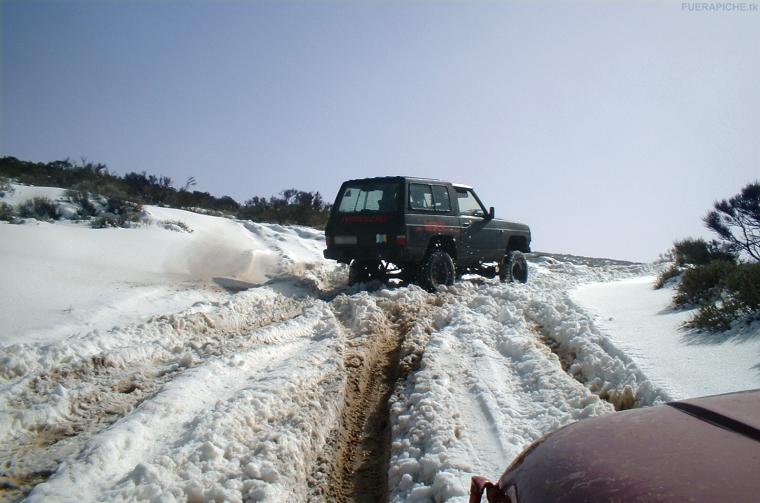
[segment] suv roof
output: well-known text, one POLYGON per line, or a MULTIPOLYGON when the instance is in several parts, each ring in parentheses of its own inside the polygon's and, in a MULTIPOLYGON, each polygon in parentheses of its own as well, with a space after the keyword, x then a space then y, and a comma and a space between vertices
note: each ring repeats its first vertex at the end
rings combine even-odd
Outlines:
POLYGON ((449 183, 456 188, 472 189, 473 187, 465 184, 449 182, 445 180, 420 177, 398 175, 394 176, 372 177, 347 180, 346 183, 356 182, 379 181, 401 181, 405 180, 409 181, 420 182, 449 183))
POLYGON ((428 178, 417 177, 407 176, 386 176, 382 177, 370 177, 366 178, 346 180, 348 181, 345 183, 355 182, 378 181, 401 181, 405 180, 425 182, 450 183, 444 180, 428 178))

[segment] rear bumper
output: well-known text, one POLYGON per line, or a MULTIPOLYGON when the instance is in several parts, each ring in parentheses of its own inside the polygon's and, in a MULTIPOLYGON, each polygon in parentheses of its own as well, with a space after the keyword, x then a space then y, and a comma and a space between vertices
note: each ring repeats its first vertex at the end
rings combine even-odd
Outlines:
POLYGON ((395 263, 399 263, 414 262, 417 257, 411 250, 395 246, 379 247, 351 247, 353 246, 341 247, 335 246, 324 249, 323 254, 326 259, 336 260, 340 263, 349 263, 353 260, 383 260, 395 263))

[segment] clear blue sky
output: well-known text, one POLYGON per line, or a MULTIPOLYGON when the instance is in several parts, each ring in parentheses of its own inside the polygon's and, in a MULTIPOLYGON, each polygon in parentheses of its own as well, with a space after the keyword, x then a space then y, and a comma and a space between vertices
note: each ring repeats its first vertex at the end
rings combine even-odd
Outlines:
POLYGON ((760 12, 687 12, 680 2, 481 2, 409 3, 377 2, 67 2, 1 1, 2 35, 0 154, 41 162, 71 157, 106 163, 113 172, 143 171, 171 177, 177 186, 193 175, 198 189, 244 201, 254 195, 270 195, 290 187, 320 192, 331 201, 342 179, 399 173, 471 183, 499 216, 530 223, 536 250, 650 261, 679 237, 707 235, 700 220, 715 199, 731 196, 760 175, 760 12))

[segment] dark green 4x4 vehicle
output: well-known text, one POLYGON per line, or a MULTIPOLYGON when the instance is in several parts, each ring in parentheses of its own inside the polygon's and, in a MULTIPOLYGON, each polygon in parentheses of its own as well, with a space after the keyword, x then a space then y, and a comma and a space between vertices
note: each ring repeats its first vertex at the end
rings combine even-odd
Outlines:
POLYGON ((341 186, 325 230, 327 247, 323 256, 349 265, 349 284, 377 279, 387 281, 395 276, 406 282, 417 282, 427 290, 435 290, 438 285, 451 285, 457 275, 474 272, 491 278, 498 274, 502 281, 527 281, 528 268, 523 254, 530 251, 531 234, 528 226, 495 218, 493 206, 487 210, 471 187, 438 180, 407 177, 380 177, 345 181, 341 186))

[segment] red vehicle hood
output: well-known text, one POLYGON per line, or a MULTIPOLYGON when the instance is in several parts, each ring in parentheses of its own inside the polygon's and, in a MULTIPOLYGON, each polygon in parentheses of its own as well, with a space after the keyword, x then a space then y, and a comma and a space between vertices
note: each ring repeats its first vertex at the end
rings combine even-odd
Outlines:
POLYGON ((516 460, 504 474, 497 485, 502 492, 516 494, 518 503, 540 502, 689 501, 760 501, 760 390, 756 390, 671 403, 667 405, 627 411, 575 423, 549 435, 532 446, 516 460))

